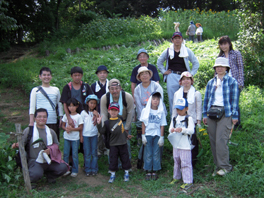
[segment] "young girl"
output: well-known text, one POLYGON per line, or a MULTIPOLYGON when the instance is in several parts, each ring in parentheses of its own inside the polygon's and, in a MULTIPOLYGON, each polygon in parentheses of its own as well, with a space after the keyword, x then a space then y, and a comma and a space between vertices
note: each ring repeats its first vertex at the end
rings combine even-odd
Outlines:
POLYGON ((144 168, 147 172, 145 179, 148 181, 151 179, 156 181, 158 177, 156 171, 161 170, 161 162, 160 147, 164 145, 164 128, 167 124, 166 119, 165 112, 163 108, 163 103, 161 98, 161 94, 158 92, 154 92, 150 97, 145 108, 143 109, 141 114, 140 121, 142 121, 142 142, 145 146, 145 151, 144 156, 145 154, 144 168))
POLYGON ((172 117, 170 126, 169 130, 170 134, 168 137, 173 146, 174 171, 173 178, 170 184, 174 184, 179 182, 182 176, 184 184, 180 187, 183 189, 187 189, 191 187, 193 182, 193 171, 191 157, 191 142, 190 137, 194 132, 194 124, 193 120, 191 116, 187 116, 188 104, 187 100, 184 98, 179 98, 176 102, 175 108, 177 111, 178 116, 172 117))
POLYGON ((98 160, 97 151, 98 131, 97 126, 93 124, 93 118, 94 116, 98 117, 99 113, 95 110, 98 103, 99 103, 99 99, 98 98, 95 94, 90 94, 92 95, 87 96, 85 100, 85 104, 87 104, 88 108, 88 110, 84 110, 81 112, 81 116, 84 122, 84 125, 82 134, 83 144, 84 154, 85 168, 86 176, 90 176, 91 175, 95 176, 97 174, 98 170, 98 166, 97 162, 98 160))
MULTIPOLYGON (((186 71, 182 73, 180 78, 179 83, 181 86, 179 90, 174 94, 173 105, 174 106, 176 105, 176 101, 180 98, 184 98, 187 99, 188 103, 188 110, 187 114, 191 116, 193 120, 194 124, 194 127, 197 123, 198 127, 201 123, 202 113, 202 100, 201 93, 194 88, 193 85, 194 81, 192 76, 191 73, 186 71)), ((197 161, 197 157, 199 150, 199 146, 197 138, 195 129, 194 128, 194 133, 191 138, 192 142, 192 144, 194 147, 192 150, 192 164, 194 168, 197 161)), ((172 113, 172 117, 176 117, 177 113, 176 109, 173 109, 172 113)))
MULTIPOLYGON (((63 116, 62 121, 62 129, 65 130, 64 135, 64 155, 63 159, 66 163, 70 163, 69 162, 70 149, 72 148, 72 157, 73 163, 71 177, 76 177, 78 173, 78 166, 79 162, 78 157, 78 148, 80 143, 80 139, 83 127, 83 120, 79 113, 75 112, 79 106, 79 102, 74 98, 71 98, 66 102, 68 110, 70 113, 70 118, 73 120, 75 127, 73 127, 67 123, 69 118, 67 118, 66 114, 63 116)), ((68 171, 63 175, 67 175, 70 174, 70 171, 68 171)))

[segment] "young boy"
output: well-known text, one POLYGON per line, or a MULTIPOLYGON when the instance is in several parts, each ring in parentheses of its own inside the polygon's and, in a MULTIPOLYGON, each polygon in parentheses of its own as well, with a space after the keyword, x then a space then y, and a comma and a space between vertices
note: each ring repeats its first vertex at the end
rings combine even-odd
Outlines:
MULTIPOLYGON (((84 83, 82 80, 83 75, 83 71, 82 68, 76 66, 76 67, 71 68, 71 75, 72 81, 65 85, 63 89, 60 101, 63 105, 64 111, 68 121, 68 125, 75 127, 75 126, 74 122, 70 116, 67 105, 67 101, 71 98, 75 98, 76 100, 80 102, 80 104, 77 110, 77 113, 81 113, 81 112, 84 108, 86 104, 84 103, 85 99, 88 95, 93 94, 93 92, 90 87, 88 83, 84 83)), ((84 144, 80 143, 80 148, 79 152, 83 153, 83 145, 84 144)))
POLYGON ((144 168, 147 172, 145 179, 148 181, 152 178, 153 180, 157 180, 158 176, 155 172, 161 169, 161 164, 160 147, 164 145, 164 128, 167 124, 166 119, 165 112, 163 108, 163 103, 161 99, 161 94, 158 92, 153 92, 149 99, 147 104, 145 108, 143 109, 141 114, 140 121, 142 121, 142 142, 145 146, 145 157, 144 168))
POLYGON ((129 181, 129 170, 132 167, 130 162, 129 157, 127 146, 127 139, 131 139, 133 136, 128 134, 124 129, 124 127, 122 121, 118 116, 119 110, 119 104, 115 102, 111 102, 108 108, 108 112, 110 115, 110 119, 105 121, 102 129, 101 124, 102 117, 97 118, 98 128, 101 134, 106 136, 106 139, 109 132, 110 134, 109 143, 110 147, 110 151, 109 158, 110 156, 109 173, 112 173, 108 182, 113 183, 115 179, 115 173, 118 169, 118 157, 120 157, 122 164, 122 169, 125 170, 124 180, 125 182, 129 181))
MULTIPOLYGON (((109 88, 109 80, 107 78, 109 71, 108 71, 106 66, 102 65, 97 68, 96 75, 97 75, 99 80, 92 84, 91 87, 92 90, 96 96, 97 96, 100 100, 102 96, 109 91, 108 86, 109 88)), ((100 104, 99 102, 98 109, 99 114, 100 112, 100 104)))
POLYGON ((194 125, 193 120, 191 116, 187 116, 188 104, 187 100, 184 98, 179 98, 176 103, 175 107, 179 116, 172 118, 169 130, 170 134, 168 137, 173 146, 174 169, 173 179, 170 184, 174 184, 180 181, 181 177, 181 171, 184 184, 180 186, 183 189, 187 189, 191 187, 193 182, 193 170, 192 166, 191 147, 191 136, 194 132, 194 125), (173 143, 171 142, 173 138, 173 143))
MULTIPOLYGON (((100 100, 103 95, 109 91, 109 81, 107 78, 109 71, 108 71, 106 66, 102 65, 97 68, 96 75, 97 75, 99 80, 92 84, 91 87, 91 88, 95 95, 99 98, 99 102, 97 106, 97 110, 100 114, 100 100)), ((99 157, 104 154, 105 148, 104 142, 102 137, 99 133, 98 142, 98 151, 99 157)))

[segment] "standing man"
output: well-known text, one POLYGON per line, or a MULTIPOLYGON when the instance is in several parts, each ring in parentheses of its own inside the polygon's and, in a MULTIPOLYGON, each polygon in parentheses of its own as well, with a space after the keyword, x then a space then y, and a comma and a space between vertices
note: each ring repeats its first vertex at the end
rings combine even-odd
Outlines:
POLYGON ((180 87, 179 82, 181 74, 185 71, 189 71, 192 75, 193 76, 196 74, 199 67, 199 63, 193 52, 183 44, 183 40, 182 35, 180 32, 175 32, 172 36, 171 40, 173 44, 170 47, 163 51, 163 52, 160 56, 157 61, 157 65, 159 69, 164 76, 164 82, 167 82, 167 88, 168 96, 169 100, 170 112, 171 113, 173 109, 173 100, 174 94, 179 88, 180 87), (189 60, 192 64, 192 69, 191 71, 189 64, 189 60), (164 69, 164 64, 163 66, 164 61, 166 61, 166 66, 164 69))
MULTIPOLYGON (((46 109, 42 108, 36 110, 34 114, 35 122, 32 127, 27 127, 23 132, 23 138, 22 136, 23 145, 28 152, 29 156, 28 157, 28 168, 29 172, 30 180, 32 184, 32 188, 35 188, 36 186, 35 182, 41 179, 45 173, 49 183, 56 183, 55 178, 60 176, 67 172, 68 168, 66 163, 61 159, 61 155, 58 146, 59 145, 57 137, 53 129, 50 129, 46 124, 48 117, 48 113, 46 109), (43 161, 41 155, 41 154, 45 152, 52 160, 50 164, 43 161), (31 144, 39 138, 43 138, 44 143, 36 143, 38 144, 31 144), (42 144, 43 144, 47 147, 44 151, 42 144)), ((14 143, 12 146, 13 149, 19 147, 19 143, 14 143)))
POLYGON ((160 79, 156 66, 153 65, 148 63, 149 55, 145 49, 143 48, 139 50, 137 54, 137 60, 141 63, 138 66, 134 67, 132 72, 130 80, 131 82, 131 88, 133 98, 134 96, 134 91, 136 86, 141 83, 141 82, 137 80, 138 70, 141 66, 145 66, 146 67, 150 70, 151 70, 153 74, 150 80, 154 81, 158 83, 159 83, 160 79))
POLYGON ((55 131, 56 134, 59 141, 59 137, 60 131, 59 132, 60 122, 57 117, 59 116, 61 121, 61 119, 63 115, 63 110, 62 105, 59 101, 61 96, 60 93, 59 89, 56 87, 50 86, 50 82, 52 78, 52 74, 50 69, 47 67, 42 67, 39 74, 39 77, 42 82, 42 85, 37 87, 33 88, 30 95, 30 104, 29 113, 30 121, 29 126, 33 126, 34 122, 34 114, 36 109, 43 108, 47 109, 49 116, 47 122, 47 126, 55 131), (59 114, 58 116, 57 114, 57 109, 59 114))
POLYGON ((191 21, 186 33, 186 35, 189 35, 189 40, 192 40, 194 44, 194 40, 196 29, 196 28, 193 21, 191 21))
MULTIPOLYGON (((110 119, 110 117, 108 113, 108 108, 110 103, 113 102, 117 102, 119 105, 119 116, 122 120, 125 131, 129 134, 131 133, 131 125, 132 119, 134 115, 134 101, 132 95, 122 90, 121 85, 119 80, 115 79, 111 79, 109 82, 109 92, 103 95, 100 102, 101 111, 102 119, 102 123, 108 119, 110 119)), ((127 139, 129 155, 129 159, 131 159, 131 154, 130 143, 127 139)))

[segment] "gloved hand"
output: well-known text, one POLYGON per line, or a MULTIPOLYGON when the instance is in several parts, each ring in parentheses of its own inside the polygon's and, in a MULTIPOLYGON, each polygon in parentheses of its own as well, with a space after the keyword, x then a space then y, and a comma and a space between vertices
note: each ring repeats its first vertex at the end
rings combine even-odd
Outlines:
POLYGON ((142 142, 145 146, 147 142, 146 136, 145 138, 145 135, 142 134, 142 142))
POLYGON ((162 147, 164 144, 164 136, 160 136, 158 143, 159 147, 162 147))

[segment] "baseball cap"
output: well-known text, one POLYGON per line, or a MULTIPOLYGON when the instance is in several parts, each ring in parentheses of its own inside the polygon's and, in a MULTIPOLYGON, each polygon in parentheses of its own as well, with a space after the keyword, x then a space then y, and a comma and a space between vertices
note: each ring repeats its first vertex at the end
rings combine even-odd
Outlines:
POLYGON ((95 71, 96 75, 99 71, 106 71, 108 73, 110 72, 108 71, 106 66, 102 65, 100 65, 97 69, 96 73, 95 71))
POLYGON ((119 104, 117 102, 113 102, 109 104, 108 110, 114 109, 118 111, 119 111, 119 104))
POLYGON ((188 103, 186 99, 184 98, 179 98, 178 100, 177 98, 176 105, 173 107, 180 110, 182 110, 186 107, 188 107, 188 103))
POLYGON ((216 57, 215 63, 213 67, 219 66, 226 67, 230 68, 228 59, 223 57, 218 57, 217 59, 216 57))
POLYGON ((109 87, 112 86, 121 86, 120 83, 121 82, 117 79, 111 79, 109 82, 109 87))
POLYGON ((138 56, 142 53, 148 54, 147 55, 149 58, 149 55, 145 49, 143 48, 142 48, 138 51, 137 56, 137 60, 138 58, 138 56))
MULTIPOLYGON (((194 81, 193 77, 191 73, 187 71, 186 71, 182 73, 180 77, 180 80, 179 81, 181 86, 181 81, 183 77, 187 77, 191 78, 192 82, 193 82, 194 81)), ((192 84, 193 84, 194 83, 192 83, 192 84)))
POLYGON ((181 37, 182 39, 182 35, 181 32, 174 32, 172 36, 172 39, 177 36, 181 37))
POLYGON ((91 94, 87 96, 85 100, 85 104, 91 100, 96 100, 98 104, 99 103, 99 99, 98 98, 95 94, 91 94))

